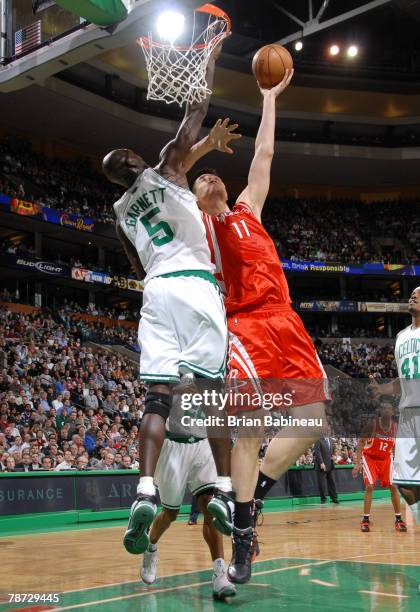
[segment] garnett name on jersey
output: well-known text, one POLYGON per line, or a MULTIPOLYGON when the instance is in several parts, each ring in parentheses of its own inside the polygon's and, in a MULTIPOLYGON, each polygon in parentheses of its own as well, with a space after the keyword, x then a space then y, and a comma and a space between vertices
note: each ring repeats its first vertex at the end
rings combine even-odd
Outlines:
POLYGON ((154 205, 164 203, 166 188, 162 187, 163 188, 156 188, 143 192, 129 207, 126 214, 127 215, 126 224, 130 226, 135 227, 138 219, 140 215, 154 205))

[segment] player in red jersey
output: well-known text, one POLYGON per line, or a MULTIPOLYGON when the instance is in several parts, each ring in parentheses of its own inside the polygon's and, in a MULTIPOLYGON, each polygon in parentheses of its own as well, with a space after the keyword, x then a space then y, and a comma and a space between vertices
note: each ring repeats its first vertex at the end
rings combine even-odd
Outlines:
POLYGON ((355 465, 353 469, 353 475, 355 479, 362 470, 365 488, 363 517, 361 523, 361 531, 370 532, 370 514, 373 491, 378 478, 382 487, 389 487, 395 514, 395 530, 406 533, 407 528, 401 517, 401 509, 399 491, 396 485, 391 484, 393 469, 393 452, 396 434, 396 424, 393 420, 393 404, 385 401, 378 416, 367 425, 358 443, 355 465))
MULTIPOLYGON (((290 83, 294 71, 287 71, 284 81, 270 90, 261 90, 263 98, 263 113, 255 144, 255 152, 249 173, 247 186, 238 198, 232 210, 227 205, 228 197, 224 183, 214 171, 201 171, 192 182, 192 188, 204 216, 209 242, 217 270, 216 275, 224 292, 230 338, 230 354, 229 363, 230 377, 237 381, 248 380, 258 394, 262 395, 266 381, 277 381, 277 392, 297 390, 293 402, 293 418, 324 418, 327 395, 325 374, 314 347, 299 317, 292 309, 288 286, 276 248, 261 222, 261 213, 269 190, 271 164, 274 153, 276 98, 290 83)), ((258 476, 258 453, 264 434, 263 430, 248 436, 241 431, 232 453, 232 479, 235 496, 233 535, 233 555, 229 571, 231 579, 235 582, 246 582, 250 579, 254 513, 254 494, 258 476)), ((262 474, 264 482, 274 483, 288 468, 321 434, 320 428, 307 429, 304 434, 296 429, 288 428, 288 433, 272 441, 267 452, 269 473, 262 474)), ((232 527, 229 511, 231 500, 228 496, 218 493, 209 504, 209 510, 221 530, 229 531, 232 527)), ((254 411, 255 405, 241 406, 240 411, 254 411)), ((200 155, 200 142, 196 147, 193 163, 200 155)), ((203 155, 209 150, 203 146, 203 155)))

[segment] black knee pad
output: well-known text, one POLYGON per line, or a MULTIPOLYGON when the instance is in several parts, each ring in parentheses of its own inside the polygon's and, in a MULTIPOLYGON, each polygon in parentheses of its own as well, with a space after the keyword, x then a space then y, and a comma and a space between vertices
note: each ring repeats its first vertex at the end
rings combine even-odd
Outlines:
POLYGON ((145 406, 144 415, 149 414, 157 414, 163 418, 165 422, 168 418, 171 409, 172 401, 172 396, 168 394, 153 392, 155 391, 149 391, 146 395, 145 402, 145 406))

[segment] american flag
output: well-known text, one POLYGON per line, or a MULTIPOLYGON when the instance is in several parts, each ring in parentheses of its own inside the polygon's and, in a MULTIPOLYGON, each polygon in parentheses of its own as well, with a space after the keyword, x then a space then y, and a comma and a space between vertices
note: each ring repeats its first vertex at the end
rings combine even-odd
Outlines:
POLYGON ((15 32, 15 55, 19 55, 27 51, 41 43, 41 20, 39 20, 26 27, 15 32))

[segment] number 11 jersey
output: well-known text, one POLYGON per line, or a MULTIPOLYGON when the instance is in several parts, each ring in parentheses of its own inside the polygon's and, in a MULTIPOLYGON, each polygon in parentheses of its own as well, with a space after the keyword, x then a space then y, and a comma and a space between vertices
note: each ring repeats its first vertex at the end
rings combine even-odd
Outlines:
POLYGON ((274 242, 247 204, 238 202, 231 211, 213 216, 204 214, 207 235, 216 269, 215 275, 225 296, 225 306, 228 316, 243 311, 258 309, 274 309, 278 306, 290 305, 291 301, 287 282, 274 242))

